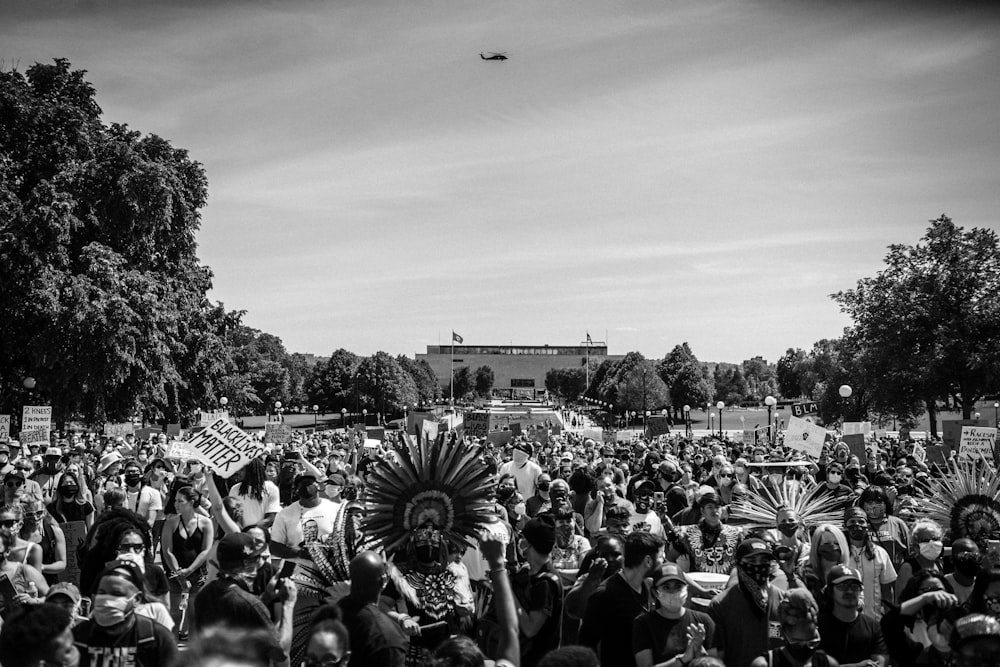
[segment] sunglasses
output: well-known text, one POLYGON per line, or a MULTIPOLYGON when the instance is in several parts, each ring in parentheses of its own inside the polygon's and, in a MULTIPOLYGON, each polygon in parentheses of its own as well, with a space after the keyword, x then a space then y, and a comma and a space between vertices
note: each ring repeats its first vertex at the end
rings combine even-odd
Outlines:
POLYGON ((140 554, 145 550, 145 545, 141 543, 123 543, 118 547, 117 552, 120 553, 135 553, 140 554))
POLYGON ((5 486, 9 488, 14 488, 19 487, 24 485, 24 481, 7 481, 6 483, 5 481, 5 486))
POLYGON ((843 582, 834 586, 838 590, 846 592, 853 591, 858 591, 862 590, 863 586, 859 583, 854 581, 850 581, 846 582, 843 582))
POLYGON ((720 473, 717 477, 724 478, 732 478, 734 474, 728 473, 720 473))
POLYGON ((16 519, 9 519, 7 520, 0 520, 0 527, 5 528, 11 528, 15 526, 20 522, 16 519))

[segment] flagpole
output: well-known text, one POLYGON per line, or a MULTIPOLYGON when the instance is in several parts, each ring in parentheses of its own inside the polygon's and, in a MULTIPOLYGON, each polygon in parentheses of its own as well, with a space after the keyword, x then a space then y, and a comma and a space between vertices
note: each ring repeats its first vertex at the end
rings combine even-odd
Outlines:
POLYGON ((451 361, 450 369, 451 367, 450 380, 450 405, 453 406, 454 404, 454 336, 454 332, 452 332, 451 347, 451 361))

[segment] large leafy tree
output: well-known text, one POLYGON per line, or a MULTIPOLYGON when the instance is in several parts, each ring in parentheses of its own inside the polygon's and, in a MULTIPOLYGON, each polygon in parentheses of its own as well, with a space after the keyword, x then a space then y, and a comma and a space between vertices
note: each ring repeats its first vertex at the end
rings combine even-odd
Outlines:
POLYGON ((495 383, 495 374, 491 367, 487 365, 483 365, 476 369, 474 376, 474 381, 475 393, 481 397, 488 397, 495 383))
POLYGON ((609 402, 617 408, 641 413, 647 410, 660 409, 670 404, 670 395, 654 364, 638 352, 630 352, 612 366, 604 377, 599 388, 599 398, 609 402))
POLYGON ((215 308, 206 298, 212 275, 196 256, 196 235, 208 191, 203 167, 161 137, 140 134, 121 124, 104 125, 93 87, 63 59, 52 64, 32 66, 27 72, 0 71, 0 266, 0 384, 8 410, 17 399, 13 389, 29 374, 37 379, 38 400, 51 400, 57 422, 78 415, 93 420, 128 418, 142 409, 175 420, 202 401, 210 388, 191 374, 218 372, 224 363, 215 308))
POLYGON ((966 230, 944 215, 932 221, 921 241, 912 246, 899 244, 890 246, 884 269, 875 276, 858 281, 856 288, 832 295, 854 322, 850 335, 876 370, 869 381, 884 394, 891 395, 890 383, 907 383, 901 389, 905 397, 922 396, 931 414, 932 431, 936 429, 935 402, 950 395, 961 407, 965 419, 970 417, 976 400, 997 390, 1000 366, 1000 241, 993 230, 978 228, 966 230))
POLYGON ((403 406, 414 406, 417 402, 417 389, 412 377, 403 369, 397 360, 386 352, 380 351, 370 357, 364 358, 358 366, 357 373, 358 389, 362 405, 385 415, 390 412, 402 411, 403 406))
POLYGON ((405 372, 410 374, 416 386, 419 404, 430 404, 440 398, 441 390, 435 373, 426 360, 415 360, 400 354, 396 359, 405 372))
POLYGON ((545 386, 548 391, 565 402, 576 401, 586 390, 586 368, 554 368, 547 371, 545 379, 545 386))
POLYGON ((707 367, 698 360, 687 342, 674 347, 657 365, 657 371, 668 388, 673 405, 678 409, 685 405, 694 406, 704 405, 711 400, 715 392, 714 379, 708 374, 707 367))
POLYGON ((361 361, 359 357, 346 349, 340 348, 332 353, 329 359, 314 366, 306 384, 306 392, 310 403, 319 405, 324 412, 338 412, 344 409, 353 412, 357 406, 356 381, 358 367, 361 361))

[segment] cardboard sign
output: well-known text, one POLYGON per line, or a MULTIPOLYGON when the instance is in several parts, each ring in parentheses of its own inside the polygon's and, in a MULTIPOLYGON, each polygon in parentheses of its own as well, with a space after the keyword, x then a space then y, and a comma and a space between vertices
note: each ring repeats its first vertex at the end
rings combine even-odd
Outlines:
POLYGON ((666 416, 650 416, 647 420, 646 432, 651 437, 668 434, 671 432, 670 421, 666 416))
POLYGON ((385 428, 381 427, 374 427, 367 430, 366 438, 376 441, 381 442, 385 440, 385 428))
POLYGON ((981 458, 993 464, 995 460, 995 449, 997 432, 997 428, 964 426, 961 431, 959 451, 958 455, 960 459, 977 460, 981 458))
POLYGON ((47 446, 49 442, 49 435, 51 427, 52 406, 28 406, 23 407, 19 439, 24 446, 34 445, 47 446))
POLYGON ((0 415, 0 439, 4 439, 9 438, 10 432, 11 415, 0 415))
POLYGON ((80 583, 80 564, 78 558, 78 551, 84 543, 87 532, 86 524, 82 521, 73 521, 58 524, 65 535, 66 559, 66 569, 58 577, 59 581, 72 583, 78 587, 80 583))
POLYGON ((811 457, 817 458, 821 455, 826 436, 826 429, 803 419, 793 416, 789 420, 784 437, 784 445, 795 450, 804 452, 811 457))
POLYGON ((865 445, 865 436, 861 433, 846 434, 842 437, 842 441, 848 445, 851 455, 856 455, 859 461, 862 466, 866 465, 867 461, 867 451, 865 445))
POLYGON ((979 420, 969 419, 967 420, 949 420, 941 422, 942 428, 942 442, 951 450, 956 450, 959 448, 962 428, 966 426, 976 426, 987 427, 989 423, 985 420, 979 420))
POLYGON ((104 435, 111 438, 124 437, 128 435, 133 435, 134 431, 133 426, 131 422, 126 422, 124 423, 105 423, 103 431, 104 435))
POLYGON ((818 405, 814 402, 805 402, 807 403, 794 404, 791 406, 793 418, 801 418, 808 414, 813 414, 818 412, 818 405))
POLYGON ((165 458, 182 461, 186 461, 195 458, 191 451, 183 440, 174 440, 170 442, 165 458))
POLYGON ((203 412, 199 413, 199 421, 198 425, 206 427, 214 423, 220 419, 228 420, 229 416, 228 411, 222 410, 223 411, 203 412))
POLYGON ((489 414, 485 412, 469 412, 464 415, 465 433, 474 437, 485 437, 489 430, 489 414))
POLYGON ((439 429, 439 424, 435 421, 423 420, 421 427, 421 438, 426 442, 431 442, 437 439, 439 429))
POLYGON ((290 442, 292 438, 292 426, 282 423, 269 422, 265 424, 265 441, 269 443, 281 444, 285 444, 290 442))
POLYGON ((181 427, 180 423, 176 423, 172 424, 167 424, 166 433, 170 436, 177 437, 181 436, 181 427))
POLYGON ((522 435, 522 427, 520 423, 514 423, 510 424, 510 431, 515 437, 522 435))
POLYGON ((513 435, 510 431, 492 431, 487 434, 487 441, 499 447, 505 446, 512 441, 513 435))
POLYGON ((261 448, 249 435, 230 423, 225 419, 219 419, 184 444, 191 450, 193 458, 201 461, 213 469, 218 476, 227 479, 240 470, 261 453, 261 448))
POLYGON ((923 446, 919 444, 914 445, 913 453, 914 459, 919 463, 923 464, 926 463, 927 457, 927 453, 923 446))
POLYGON ((19 433, 19 437, 22 447, 27 447, 36 445, 40 447, 47 447, 49 444, 49 429, 32 429, 26 430, 22 429, 19 433))

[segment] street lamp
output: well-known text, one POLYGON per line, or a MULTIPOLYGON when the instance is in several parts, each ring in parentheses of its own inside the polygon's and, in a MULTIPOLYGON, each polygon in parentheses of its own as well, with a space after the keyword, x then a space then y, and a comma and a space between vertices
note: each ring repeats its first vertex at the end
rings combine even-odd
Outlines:
POLYGON ((36 385, 36 381, 34 377, 29 376, 24 378, 23 383, 24 388, 30 391, 34 389, 36 385))
POLYGON ((342 407, 340 411, 341 417, 341 427, 346 429, 346 416, 347 412, 346 408, 342 407))
POLYGON ((995 427, 1000 428, 1000 420, 997 419, 1000 417, 1000 402, 994 402, 995 416, 995 427))
POLYGON ((846 384, 840 386, 838 391, 845 405, 843 410, 844 414, 843 417, 843 421, 846 421, 847 415, 846 416, 847 401, 851 396, 853 392, 852 387, 846 384))
POLYGON ((715 412, 710 412, 709 414, 709 417, 710 435, 714 430, 715 412))
POLYGON ((690 413, 690 405, 685 404, 682 408, 685 422, 685 437, 690 438, 692 437, 692 429, 690 413))
POLYGON ((979 420, 981 416, 981 413, 977 412, 974 414, 974 418, 977 420, 979 420))
POLYGON ((722 420, 723 410, 725 406, 724 401, 719 401, 716 405, 719 411, 719 429, 720 427, 719 436, 721 438, 723 438, 723 424, 722 420))
POLYGON ((367 409, 363 409, 362 412, 364 425, 367 426, 367 416, 368 412, 367 409))
POLYGON ((279 422, 283 421, 282 416, 282 401, 275 401, 274 406, 278 418, 277 421, 279 422))
POLYGON ((645 434, 646 429, 648 426, 648 420, 651 415, 651 412, 647 409, 644 413, 643 430, 645 434))
POLYGON ((224 396, 219 399, 219 403, 221 407, 225 410, 227 405, 229 401, 227 397, 224 396))
POLYGON ((769 395, 765 397, 764 402, 767 407, 768 415, 768 440, 769 444, 773 444, 774 441, 772 427, 772 411, 773 411, 777 401, 773 396, 769 395))
POLYGON ((314 413, 314 429, 316 428, 317 424, 318 414, 319 410, 319 406, 315 404, 312 406, 312 410, 314 413))

